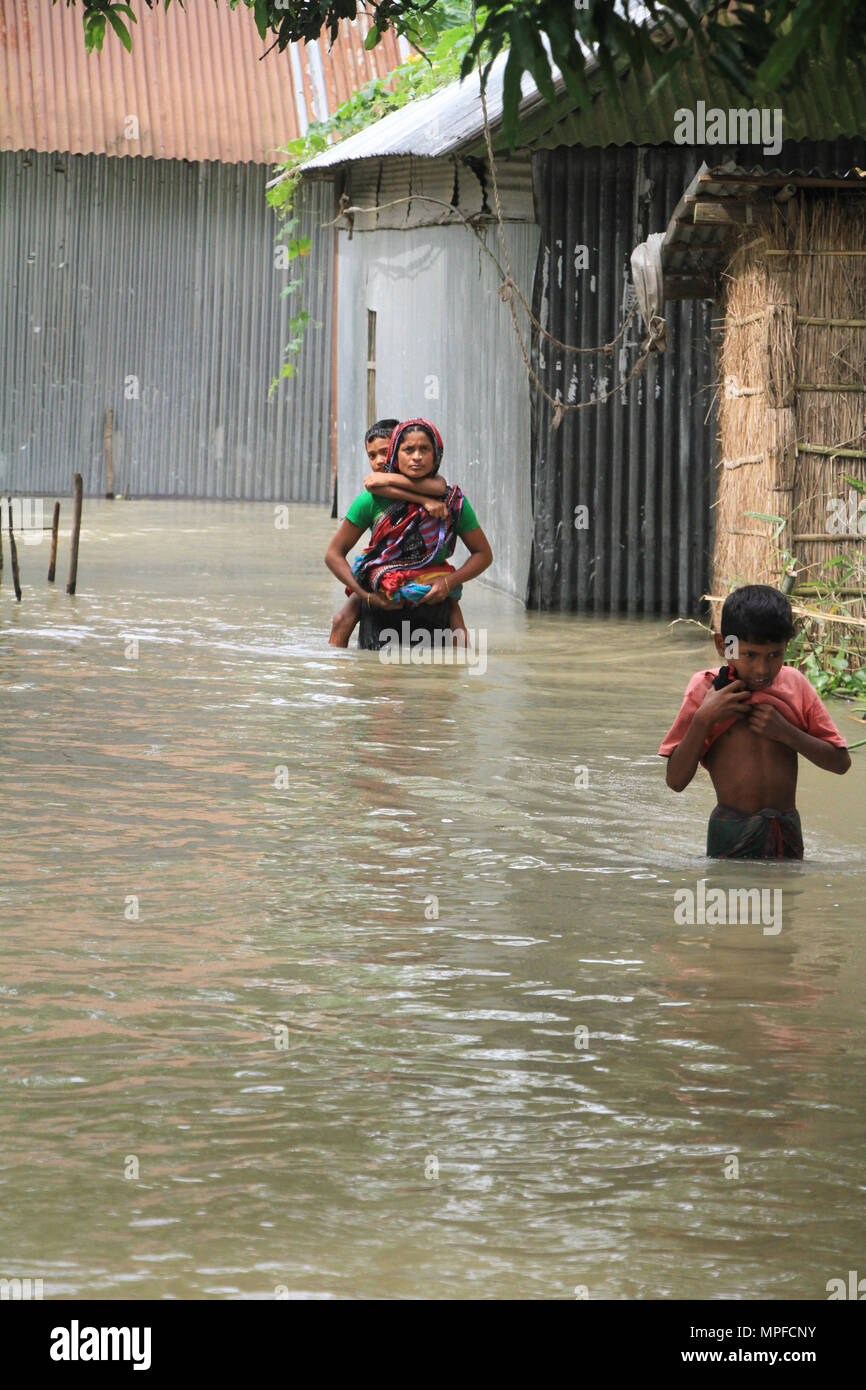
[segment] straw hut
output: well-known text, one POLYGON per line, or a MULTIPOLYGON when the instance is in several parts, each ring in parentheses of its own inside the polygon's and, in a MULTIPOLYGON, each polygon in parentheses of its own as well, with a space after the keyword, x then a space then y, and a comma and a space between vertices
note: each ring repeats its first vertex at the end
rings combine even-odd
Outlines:
POLYGON ((821 639, 825 652, 841 648, 856 667, 866 661, 866 201, 866 181, 856 170, 844 178, 704 166, 683 196, 660 250, 663 276, 672 264, 704 276, 716 269, 713 291, 721 308, 718 394, 719 450, 712 594, 714 622, 725 594, 741 583, 769 583, 789 591, 795 608, 806 618, 806 641, 821 639))

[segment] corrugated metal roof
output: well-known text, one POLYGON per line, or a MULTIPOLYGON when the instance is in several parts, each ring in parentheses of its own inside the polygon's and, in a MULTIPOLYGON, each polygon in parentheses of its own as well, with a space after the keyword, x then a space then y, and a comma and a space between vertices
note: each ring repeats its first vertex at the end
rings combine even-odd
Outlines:
POLYGON ((371 78, 385 75, 402 61, 407 48, 390 32, 368 53, 362 44, 369 20, 344 23, 330 52, 324 39, 260 57, 272 41, 259 39, 252 10, 202 2, 150 11, 140 6, 130 54, 109 31, 102 53, 85 53, 80 9, 41 0, 0 0, 0 149, 102 154, 202 161, 273 163, 286 143, 304 133, 310 120, 322 118, 371 78))
MULTIPOLYGON (((563 146, 655 145, 674 142, 675 111, 685 108, 693 111, 699 99, 712 107, 740 109, 754 104, 726 83, 716 69, 691 61, 672 71, 668 82, 653 95, 656 78, 645 69, 628 69, 619 80, 619 100, 615 102, 602 85, 588 110, 582 112, 560 83, 556 104, 537 103, 522 116, 520 144, 535 149, 563 146)), ((862 133, 866 100, 866 73, 850 63, 840 70, 816 62, 804 83, 779 97, 777 103, 783 112, 783 135, 786 140, 828 140, 862 133)))
MULTIPOLYGON (((391 155, 444 156, 475 140, 483 130, 483 117, 480 93, 480 77, 476 70, 461 82, 452 83, 426 98, 413 101, 384 117, 373 125, 343 140, 306 163, 303 168, 305 174, 331 171, 336 166, 362 159, 391 155)), ((503 101, 503 76, 508 53, 499 55, 491 68, 486 89, 486 98, 491 126, 501 121, 503 101)), ((541 99, 532 80, 524 74, 522 89, 524 99, 529 103, 541 99)))
MULTIPOLYGON (((545 101, 528 75, 523 75, 519 149, 523 151, 564 146, 655 145, 673 143, 677 109, 694 109, 698 100, 724 109, 744 107, 744 96, 726 84, 719 73, 691 61, 673 72, 668 83, 653 95, 656 78, 645 69, 627 69, 620 78, 618 102, 613 100, 602 82, 596 62, 589 62, 588 73, 600 86, 588 111, 578 110, 555 67, 553 72, 557 98, 552 104, 545 101)), ((422 100, 413 102, 323 152, 304 166, 305 174, 315 175, 356 160, 391 155, 441 156, 457 152, 484 157, 485 149, 478 72, 422 100)), ((829 140, 860 134, 866 109, 866 74, 849 64, 841 72, 818 65, 811 69, 808 83, 781 97, 784 140, 829 140)), ((493 64, 487 84, 488 112, 497 153, 504 149, 501 127, 504 69, 508 54, 503 52, 493 64)))
POLYGON ((704 162, 680 197, 670 219, 661 249, 666 299, 715 296, 717 282, 743 227, 773 216, 777 198, 784 199, 801 186, 866 196, 866 180, 855 167, 866 158, 866 142, 839 141, 821 164, 815 164, 816 146, 794 144, 783 148, 780 163, 745 167, 730 160, 710 167, 704 162), (708 220, 708 218, 734 217, 740 221, 708 220))

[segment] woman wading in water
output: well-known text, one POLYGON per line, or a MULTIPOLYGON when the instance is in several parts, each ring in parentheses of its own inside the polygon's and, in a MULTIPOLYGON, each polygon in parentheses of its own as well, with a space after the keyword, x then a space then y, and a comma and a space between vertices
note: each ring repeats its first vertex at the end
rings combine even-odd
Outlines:
MULTIPOLYGON (((479 575, 492 563, 492 551, 471 505, 458 487, 442 483, 441 502, 432 504, 430 494, 415 490, 418 483, 437 476, 443 452, 442 438, 431 422, 418 418, 403 422, 392 432, 386 469, 367 478, 367 490, 354 499, 329 546, 324 561, 350 594, 357 594, 375 622, 363 624, 359 644, 378 648, 383 625, 402 631, 402 620, 409 620, 411 629, 450 630, 450 598, 459 598, 463 583, 479 575), (448 563, 459 535, 470 555, 458 570, 448 563), (367 547, 350 566, 347 555, 369 528, 372 533, 367 547), (385 624, 385 615, 397 615, 385 624), (364 635, 373 627, 368 641, 364 635)), ((457 628, 455 640, 465 642, 465 629, 457 628)))

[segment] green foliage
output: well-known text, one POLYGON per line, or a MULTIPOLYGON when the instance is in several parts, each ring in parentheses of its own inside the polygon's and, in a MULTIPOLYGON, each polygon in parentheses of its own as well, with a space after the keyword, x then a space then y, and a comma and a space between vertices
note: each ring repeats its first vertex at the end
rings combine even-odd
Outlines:
MULTIPOLYGON (((414 54, 386 77, 374 79, 352 95, 328 118, 310 124, 304 136, 289 143, 285 148, 286 159, 277 166, 277 180, 267 192, 268 201, 281 221, 276 240, 285 244, 289 263, 311 252, 311 240, 294 236, 299 224, 294 208, 301 166, 330 145, 370 125, 388 113, 426 96, 457 79, 474 32, 470 19, 471 5, 452 1, 447 5, 437 5, 437 20, 458 21, 453 28, 434 34, 430 17, 426 31, 430 52, 424 57, 414 54)), ((281 380, 295 377, 295 360, 302 344, 307 315, 302 313, 290 321, 291 338, 284 350, 284 360, 278 377, 271 382, 269 395, 273 395, 281 380)), ((297 277, 281 290, 281 298, 295 293, 303 281, 297 277)))
POLYGON ((852 667, 849 639, 842 638, 837 646, 832 645, 828 637, 816 639, 810 638, 806 630, 802 628, 792 640, 787 650, 787 661, 805 674, 822 698, 831 694, 844 698, 855 699, 866 699, 866 666, 852 667))
MULTIPOLYGON (((302 164, 334 143, 374 123, 392 111, 431 94, 459 77, 463 61, 473 37, 472 23, 465 22, 439 34, 426 56, 414 54, 385 77, 372 79, 340 105, 334 113, 325 119, 311 123, 305 135, 285 146, 287 158, 279 167, 284 176, 282 186, 302 164)), ((279 206, 279 199, 270 197, 273 206, 279 206)), ((453 11, 470 7, 451 5, 453 11)))
MULTIPOLYGON (((837 624, 821 623, 819 618, 802 618, 798 632, 788 648, 788 660, 804 672, 822 697, 827 694, 856 699, 866 699, 866 667, 861 637, 859 642, 850 636, 844 636, 836 643, 833 629, 837 624)), ((840 554, 827 561, 821 568, 818 579, 797 590, 797 595, 807 607, 839 617, 852 617, 847 590, 861 588, 864 580, 862 555, 840 554)))
MULTIPOLYGON (((822 697, 828 694, 851 699, 866 699, 866 655, 863 638, 844 636, 836 642, 835 623, 822 623, 819 617, 802 616, 798 621, 797 630, 787 649, 787 662, 803 671, 822 697)), ((866 594, 866 574, 863 555, 840 554, 823 563, 816 577, 797 584, 791 600, 813 610, 844 619, 858 616, 852 613, 850 599, 857 600, 857 591, 866 594)), ((778 550, 773 553, 772 565, 780 574, 798 563, 788 550, 778 550)), ((777 524, 776 537, 785 521, 776 515, 749 511, 743 514, 777 524)), ((752 580, 738 575, 728 583, 728 592, 752 580)), ((866 493, 866 485, 860 483, 858 487, 866 493)))
POLYGON ((776 524, 776 528, 772 535, 772 539, 776 539, 784 528, 786 519, 774 514, 769 514, 756 511, 745 511, 743 515, 766 521, 776 524))
POLYGON ((87 5, 82 16, 84 29, 85 50, 89 52, 101 50, 106 30, 106 22, 109 23, 127 51, 131 51, 132 42, 130 33, 121 16, 125 16, 131 23, 137 23, 136 15, 128 4, 113 4, 107 0, 103 3, 93 0, 93 3, 87 5))

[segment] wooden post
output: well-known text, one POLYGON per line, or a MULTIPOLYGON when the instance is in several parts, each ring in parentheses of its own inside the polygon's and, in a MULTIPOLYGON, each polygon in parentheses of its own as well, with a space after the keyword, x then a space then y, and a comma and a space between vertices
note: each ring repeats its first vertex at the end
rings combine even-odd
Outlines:
POLYGON ((105 415, 103 444, 104 443, 106 489, 105 497, 109 500, 114 500, 113 441, 113 409, 107 409, 105 415))
POLYGON ((59 501, 55 501, 53 513, 48 576, 48 582, 53 583, 55 579, 56 561, 58 534, 60 511, 60 505, 59 501))
POLYGON ((21 589, 18 563, 17 548, 13 532, 11 496, 8 500, 8 521, 10 548, 10 560, 16 601, 20 602, 22 594, 21 589))
POLYGON ((73 483, 73 509, 70 554, 70 563, 67 593, 73 596, 76 591, 79 541, 81 520, 83 489, 83 482, 81 473, 75 473, 73 483))

